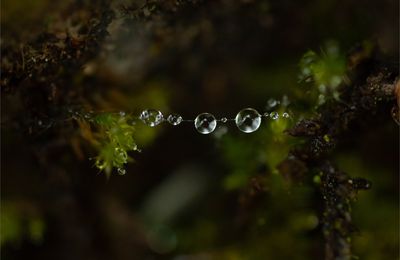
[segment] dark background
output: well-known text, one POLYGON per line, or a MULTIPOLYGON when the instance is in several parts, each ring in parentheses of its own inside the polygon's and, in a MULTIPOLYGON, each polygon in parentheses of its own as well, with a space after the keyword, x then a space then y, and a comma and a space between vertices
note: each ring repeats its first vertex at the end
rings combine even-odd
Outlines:
MULTIPOLYGON (((322 259, 324 254, 324 240, 321 227, 321 197, 312 180, 312 172, 302 181, 288 181, 275 169, 293 145, 302 142, 282 132, 297 121, 317 114, 314 93, 318 92, 317 83, 306 86, 298 81, 300 59, 309 49, 322 54, 329 43, 337 47, 342 58, 368 44, 377 49, 373 62, 398 72, 398 1, 392 1, 164 1, 21 1, 3 0, 1 10, 2 78, 1 221, 1 255, 6 259, 322 259), (142 109, 155 108, 166 114, 176 111, 186 119, 194 119, 200 112, 211 112, 217 117, 233 118, 241 108, 252 107, 264 113, 269 98, 281 99, 284 94, 289 97, 292 105, 279 111, 291 111, 291 120, 264 121, 258 131, 248 135, 240 132, 233 123, 211 135, 199 135, 190 122, 176 127, 164 124, 153 129, 138 123, 134 137, 141 151, 128 153, 135 160, 126 167, 127 173, 121 177, 114 170, 109 178, 94 166, 95 149, 83 138, 77 123, 65 119, 64 110, 125 111, 138 115, 142 109)), ((363 259, 397 259, 399 250, 398 177, 398 127, 390 112, 393 102, 365 118, 365 124, 349 129, 330 156, 339 168, 353 177, 364 177, 371 181, 372 189, 360 192, 352 208, 353 220, 357 230, 352 237, 353 254, 363 259)))

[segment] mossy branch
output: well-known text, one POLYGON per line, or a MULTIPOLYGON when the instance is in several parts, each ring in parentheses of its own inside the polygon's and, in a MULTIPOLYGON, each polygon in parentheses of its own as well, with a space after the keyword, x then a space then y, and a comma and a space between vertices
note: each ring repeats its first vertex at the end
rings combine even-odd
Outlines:
MULTIPOLYGON (((368 124, 377 123, 370 119, 373 114, 380 110, 389 117, 391 110, 398 111, 396 101, 396 87, 399 83, 397 73, 381 64, 370 66, 372 57, 359 61, 346 73, 353 75, 352 84, 341 84, 336 90, 339 94, 338 98, 332 98, 319 107, 319 112, 316 117, 299 121, 295 126, 286 132, 292 136, 306 139, 306 144, 292 149, 287 158, 279 166, 281 173, 294 179, 298 178, 299 174, 298 169, 302 169, 302 177, 307 172, 317 172, 317 178, 310 178, 310 180, 316 180, 321 194, 321 198, 324 202, 324 208, 322 214, 322 226, 326 242, 325 253, 325 259, 329 260, 336 259, 348 259, 352 258, 351 245, 351 236, 356 229, 352 223, 351 210, 351 204, 358 190, 369 189, 371 185, 370 181, 360 178, 354 178, 336 168, 329 158, 336 145, 353 129, 357 126, 361 129, 368 127, 368 124), (302 167, 290 167, 293 165, 301 165, 302 167)), ((356 53, 347 57, 351 61, 353 57, 360 53, 356 53)))

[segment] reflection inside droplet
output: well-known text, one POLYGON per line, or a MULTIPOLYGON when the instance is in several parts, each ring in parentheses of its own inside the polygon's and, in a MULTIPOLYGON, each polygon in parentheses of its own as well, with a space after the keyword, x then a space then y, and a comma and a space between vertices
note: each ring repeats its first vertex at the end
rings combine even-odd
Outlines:
POLYGON ((251 108, 247 108, 242 110, 236 115, 235 121, 237 126, 242 132, 249 133, 256 131, 259 127, 261 123, 261 116, 255 109, 251 108))
POLYGON ((151 109, 147 109, 143 111, 142 112, 140 115, 140 119, 147 125, 151 127, 153 127, 159 124, 163 121, 163 116, 161 112, 157 110, 151 109))
POLYGON ((270 118, 274 120, 276 120, 280 117, 279 116, 278 112, 274 112, 276 111, 270 113, 270 118))
POLYGON ((214 131, 216 127, 217 123, 216 119, 215 118, 212 114, 206 113, 202 113, 196 117, 194 124, 197 131, 202 134, 208 134, 214 131))
POLYGON ((183 118, 180 115, 176 114, 170 114, 167 119, 167 120, 170 124, 176 126, 174 125, 178 125, 182 122, 183 118))

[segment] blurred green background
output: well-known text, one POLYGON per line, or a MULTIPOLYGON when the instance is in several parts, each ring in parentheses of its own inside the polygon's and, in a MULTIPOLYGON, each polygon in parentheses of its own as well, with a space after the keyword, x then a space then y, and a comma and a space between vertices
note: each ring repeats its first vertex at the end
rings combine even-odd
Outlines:
MULTIPOLYGON (((86 27, 100 19, 103 8, 111 9, 116 15, 106 29, 109 35, 99 45, 95 53, 73 75, 62 74, 56 78, 42 77, 55 72, 42 72, 41 77, 34 74, 17 84, 8 83, 7 92, 2 85, 1 222, 1 255, 6 259, 162 259, 189 260, 222 259, 323 259, 324 241, 320 224, 321 197, 311 175, 299 182, 289 181, 277 171, 276 167, 287 155, 290 148, 302 142, 282 132, 298 120, 316 115, 315 107, 327 98, 335 98, 336 87, 345 80, 346 56, 354 48, 376 45, 380 51, 379 59, 398 67, 398 1, 251 1, 158 1, 22 1, 3 0, 1 10, 2 74, 21 58, 11 59, 11 49, 25 58, 27 50, 42 64, 53 63, 51 49, 40 53, 33 51, 44 47, 32 44, 40 33, 48 32, 63 40, 68 35, 79 43, 86 27), (272 108, 290 112, 291 120, 264 121, 258 131, 252 134, 241 133, 231 121, 210 135, 198 135, 191 122, 175 127, 165 124, 153 129, 137 122, 133 136, 140 151, 130 151, 129 155, 134 161, 126 165, 126 174, 121 176, 114 170, 108 178, 94 166, 94 159, 101 148, 92 145, 84 133, 85 127, 69 121, 60 122, 52 118, 52 112, 59 107, 78 105, 93 111, 126 111, 137 115, 145 108, 157 108, 165 114, 177 112, 187 119, 194 119, 198 113, 211 112, 218 118, 224 117, 233 118, 241 108, 252 107, 260 111, 267 111, 269 99, 281 100, 286 95, 291 105, 272 108), (313 50, 317 64, 309 71, 300 61, 309 50, 313 50), (123 14, 124 6, 142 7, 139 19, 133 13, 123 14), (315 76, 312 82, 299 81, 311 73, 315 76), (13 121, 27 122, 13 129, 13 121), (50 100, 46 95, 50 92, 54 94, 50 100)), ((372 181, 372 189, 360 193, 351 211, 358 230, 353 237, 353 254, 361 259, 399 259, 399 228, 398 127, 388 112, 379 111, 368 119, 368 127, 352 130, 342 140, 331 156, 339 168, 353 177, 364 177, 372 181)))

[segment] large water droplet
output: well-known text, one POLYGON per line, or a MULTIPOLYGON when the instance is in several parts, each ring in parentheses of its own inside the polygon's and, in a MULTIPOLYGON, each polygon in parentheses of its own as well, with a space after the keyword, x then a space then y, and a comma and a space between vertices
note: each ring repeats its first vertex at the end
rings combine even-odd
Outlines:
POLYGON ((249 133, 256 131, 259 127, 261 123, 261 116, 255 109, 249 108, 248 108, 241 110, 237 115, 235 119, 235 121, 237 126, 242 132, 249 133))
POLYGON ((215 118, 212 114, 207 113, 203 113, 197 116, 194 123, 195 127, 199 133, 204 134, 208 134, 214 131, 217 125, 217 122, 215 118))
POLYGON ((159 124, 163 121, 163 116, 161 112, 157 110, 151 109, 147 109, 143 111, 142 112, 140 115, 140 119, 147 125, 151 127, 157 126, 159 124))
POLYGON ((276 111, 270 113, 270 118, 274 120, 276 120, 280 117, 279 116, 278 112, 274 112, 276 111))
POLYGON ((170 114, 167 119, 167 120, 170 124, 176 126, 174 125, 178 125, 182 122, 183 118, 180 115, 176 114, 170 114))

